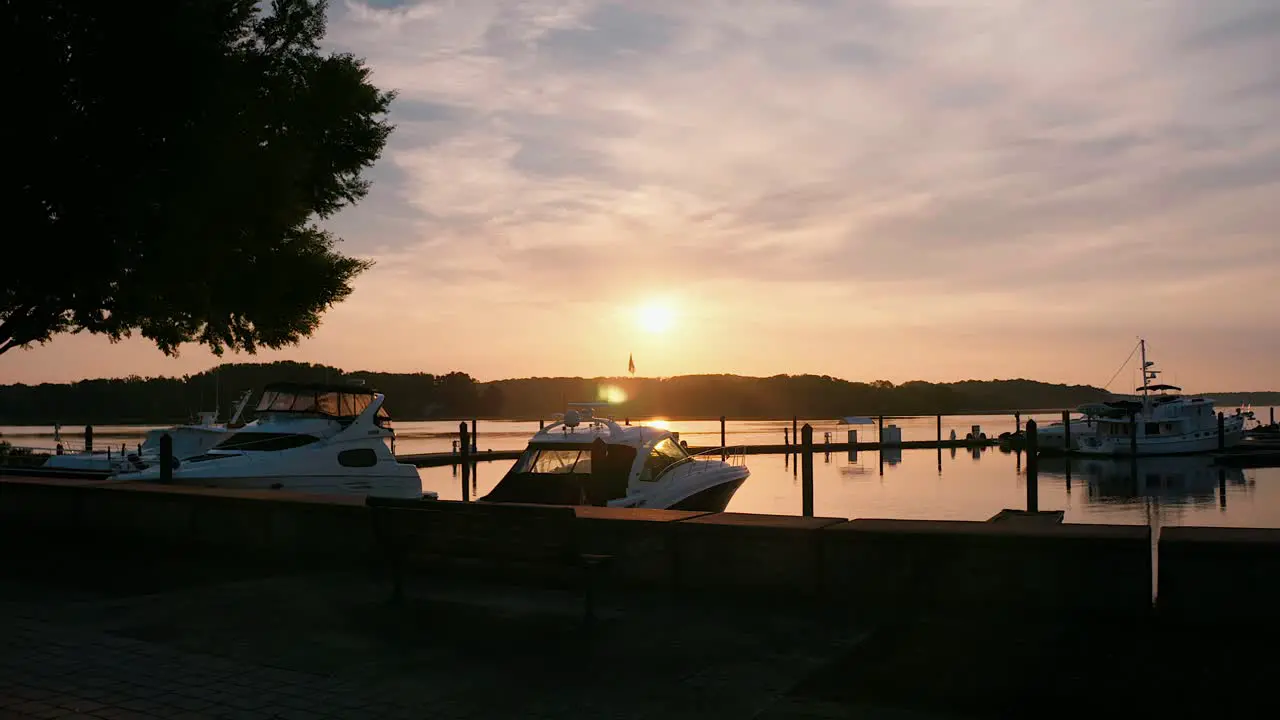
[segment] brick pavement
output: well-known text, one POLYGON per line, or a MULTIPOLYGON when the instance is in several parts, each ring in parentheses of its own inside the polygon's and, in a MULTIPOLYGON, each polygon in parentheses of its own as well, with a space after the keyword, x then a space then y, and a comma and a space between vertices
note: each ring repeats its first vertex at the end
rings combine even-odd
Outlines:
POLYGON ((753 717, 796 683, 856 642, 856 631, 835 631, 821 618, 733 607, 734 602, 704 602, 665 597, 623 597, 604 607, 601 621, 589 641, 579 631, 577 597, 552 591, 446 585, 414 592, 404 608, 387 607, 384 585, 348 575, 224 579, 211 583, 184 582, 133 596, 118 577, 109 593, 94 593, 92 583, 71 589, 0 575, 0 720, 11 718, 353 718, 614 717, 618 718, 753 717))

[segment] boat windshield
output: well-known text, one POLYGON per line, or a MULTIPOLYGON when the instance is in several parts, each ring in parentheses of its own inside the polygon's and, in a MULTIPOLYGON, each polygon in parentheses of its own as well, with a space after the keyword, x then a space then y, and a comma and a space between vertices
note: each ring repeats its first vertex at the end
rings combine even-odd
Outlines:
POLYGON ((646 460, 640 480, 651 481, 657 479, 668 467, 688 457, 687 453, 681 445, 676 442, 671 437, 667 437, 655 444, 646 460))
POLYGON ((523 454, 512 469, 512 473, 559 474, 591 474, 591 450, 570 449, 528 448, 523 454))
MULTIPOLYGON (((266 389, 256 409, 257 413, 272 412, 312 413, 337 417, 354 418, 367 409, 373 399, 373 394, 324 390, 312 390, 308 389, 288 390, 266 389)), ((379 408, 378 417, 384 419, 388 417, 384 408, 379 408)))

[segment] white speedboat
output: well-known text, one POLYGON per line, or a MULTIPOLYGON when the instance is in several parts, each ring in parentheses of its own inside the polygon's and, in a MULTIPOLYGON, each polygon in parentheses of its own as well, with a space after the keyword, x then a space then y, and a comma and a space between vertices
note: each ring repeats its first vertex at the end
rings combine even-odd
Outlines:
MULTIPOLYGON (((177 462, 170 481, 175 485, 330 494, 371 495, 404 498, 423 498, 419 476, 414 466, 398 463, 390 447, 395 435, 383 406, 385 395, 359 386, 285 383, 267 385, 256 410, 257 418, 204 453, 177 462)), ((160 481, 159 465, 132 472, 118 472, 112 478, 123 481, 160 481)))
POLYGON ((1180 395, 1181 389, 1173 385, 1152 383, 1160 373, 1146 357, 1145 341, 1141 341, 1143 385, 1137 389, 1139 400, 1106 403, 1122 412, 1116 415, 1096 418, 1093 432, 1082 435, 1077 444, 1077 452, 1088 455, 1167 455, 1209 452, 1225 447, 1235 446, 1244 438, 1246 422, 1253 414, 1240 412, 1225 417, 1223 436, 1220 441, 1217 415, 1213 400, 1204 398, 1187 398, 1180 395))
POLYGON ((535 434, 514 466, 482 501, 715 511, 723 511, 736 491, 750 474, 742 455, 719 449, 691 456, 673 432, 652 426, 620 426, 611 419, 593 417, 594 402, 571 406, 558 421, 535 434))
MULTIPOLYGON (((234 431, 253 391, 247 391, 240 396, 230 421, 220 425, 216 419, 218 412, 200 412, 198 422, 150 430, 146 432, 142 443, 135 449, 122 448, 118 451, 109 448, 97 451, 50 455, 42 467, 47 469, 105 473, 124 472, 144 469, 159 463, 161 438, 167 434, 172 440, 171 454, 175 459, 184 460, 204 453, 224 440, 234 431)), ((55 442, 61 445, 60 427, 55 427, 55 442)))

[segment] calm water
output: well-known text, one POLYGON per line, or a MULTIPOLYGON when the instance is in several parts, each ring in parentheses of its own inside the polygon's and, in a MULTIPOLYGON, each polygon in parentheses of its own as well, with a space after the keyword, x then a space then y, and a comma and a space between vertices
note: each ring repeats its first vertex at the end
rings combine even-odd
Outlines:
MULTIPOLYGON (((1064 510, 1067 522, 1280 527, 1280 469, 1225 470, 1222 475, 1203 458, 1141 458, 1135 467, 1128 461, 1072 460, 1069 479, 1064 459, 1041 459, 1038 506, 1043 510, 1064 510)), ((920 450, 899 451, 817 454, 815 458, 815 513, 835 517, 948 519, 984 520, 1005 508, 1025 508, 1026 484, 1023 456, 992 448, 980 452, 920 450)), ((733 512, 800 514, 801 493, 797 468, 787 455, 758 455, 745 458, 752 474, 728 506, 733 512)), ((397 422, 398 453, 448 452, 457 436, 457 421, 397 422)), ((538 423, 480 421, 478 446, 482 449, 523 449, 538 423)), ((728 444, 780 443, 788 421, 728 422, 728 444)), ((962 437, 976 423, 990 436, 1015 429, 1013 416, 944 417, 943 437, 953 429, 962 437)), ((423 487, 449 500, 462 497, 461 480, 457 467, 422 469, 423 487)), ((719 421, 664 422, 695 447, 719 445, 719 421)), ((16 445, 52 447, 52 427, 0 427, 0 436, 16 445)), ((96 444, 136 444, 149 426, 96 426, 96 444)), ((511 465, 511 461, 477 463, 471 498, 489 491, 511 465)), ((903 428, 904 440, 931 440, 937 435, 934 417, 886 420, 903 428)), ((844 441, 849 427, 830 422, 813 422, 815 441, 820 445, 827 431, 835 442, 844 441)), ((861 441, 875 440, 875 426, 856 426, 861 441)), ((77 447, 81 436, 64 428, 63 438, 77 447)), ((1056 416, 1036 416, 1037 421, 1052 422, 1056 416)), ((1255 412, 1265 421, 1266 407, 1255 412)))

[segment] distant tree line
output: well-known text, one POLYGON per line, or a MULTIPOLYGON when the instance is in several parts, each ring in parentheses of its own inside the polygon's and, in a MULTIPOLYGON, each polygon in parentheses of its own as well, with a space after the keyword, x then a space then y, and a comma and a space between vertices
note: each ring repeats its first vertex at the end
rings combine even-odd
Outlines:
POLYGON ((347 383, 356 380, 387 395, 386 408, 394 419, 411 420, 479 417, 532 419, 563 411, 567 402, 610 401, 617 405, 610 413, 620 417, 714 418, 723 415, 738 419, 760 419, 784 417, 831 418, 847 415, 909 415, 1073 407, 1111 397, 1097 387, 1060 385, 1019 379, 944 383, 909 382, 898 385, 885 381, 852 382, 828 376, 782 375, 761 378, 730 375, 695 375, 666 378, 524 378, 481 383, 462 371, 443 374, 411 373, 347 372, 335 367, 293 362, 225 364, 198 374, 181 377, 98 379, 65 384, 0 385, 0 424, 170 423, 187 421, 201 411, 221 410, 220 419, 226 419, 236 398, 247 389, 254 392, 251 411, 264 384, 281 381, 347 383))

